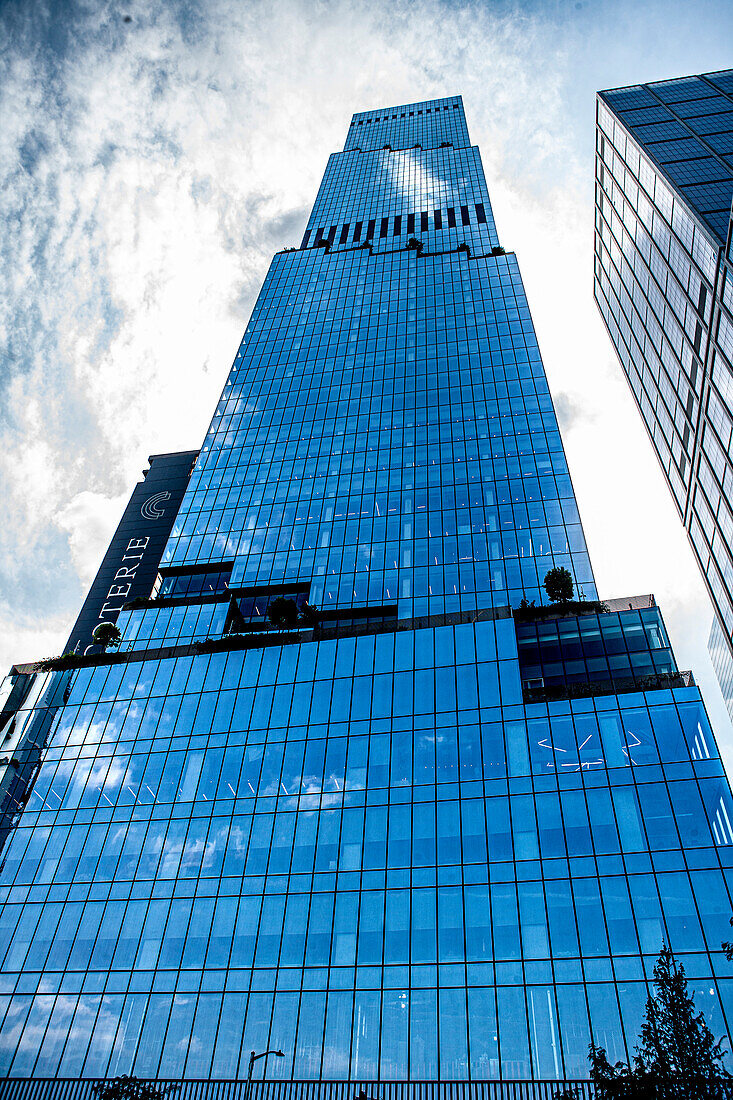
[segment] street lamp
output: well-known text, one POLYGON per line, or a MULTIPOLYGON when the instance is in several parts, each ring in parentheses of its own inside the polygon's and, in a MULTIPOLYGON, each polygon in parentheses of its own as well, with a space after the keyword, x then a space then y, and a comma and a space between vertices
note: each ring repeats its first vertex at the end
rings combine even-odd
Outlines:
POLYGON ((269 1049, 265 1051, 258 1053, 253 1050, 251 1051, 249 1059, 247 1079, 248 1085, 251 1085, 253 1069, 255 1062, 261 1058, 266 1058, 268 1055, 273 1054, 279 1057, 285 1057, 284 1052, 280 1050, 269 1049))

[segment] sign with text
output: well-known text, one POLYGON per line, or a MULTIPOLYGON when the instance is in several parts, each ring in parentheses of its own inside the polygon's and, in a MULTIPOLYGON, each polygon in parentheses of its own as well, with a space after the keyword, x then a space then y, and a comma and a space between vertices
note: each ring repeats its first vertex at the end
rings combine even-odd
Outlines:
POLYGON ((115 623, 124 604, 139 597, 149 597, 156 578, 158 567, 186 488, 198 452, 188 451, 149 457, 150 466, 145 480, 136 486, 103 560, 64 650, 82 652, 93 643, 92 634, 101 622, 115 623))

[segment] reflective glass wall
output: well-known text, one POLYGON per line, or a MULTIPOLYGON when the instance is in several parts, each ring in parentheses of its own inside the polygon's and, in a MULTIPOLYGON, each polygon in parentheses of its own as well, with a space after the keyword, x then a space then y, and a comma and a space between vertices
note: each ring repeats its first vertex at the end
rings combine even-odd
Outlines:
POLYGON ((595 296, 686 527, 715 608, 717 625, 712 653, 732 715, 731 692, 726 690, 718 642, 727 638, 727 664, 733 661, 733 515, 730 504, 733 473, 730 451, 733 416, 733 294, 727 245, 733 185, 733 71, 728 71, 601 92, 597 104, 595 296))
POLYGON ((728 931, 733 805, 699 692, 675 664, 660 614, 649 600, 599 605, 563 450, 515 258, 499 246, 478 153, 469 146, 461 100, 447 99, 362 113, 352 121, 345 151, 332 157, 301 247, 275 256, 187 490, 152 595, 121 613, 121 649, 41 672, 15 717, 39 730, 40 766, 2 855, 0 878, 0 1072, 10 1076, 243 1078, 251 1049, 285 1052, 256 1064, 256 1073, 280 1079, 516 1080, 584 1077, 590 1038, 616 1059, 632 1053, 656 955, 666 941, 684 963, 699 1005, 717 1035, 729 1034, 731 973, 719 946, 728 931), (556 613, 540 608, 543 576, 553 564, 569 568, 585 601, 556 613), (292 600, 290 622, 270 628, 265 615, 276 599, 292 600))

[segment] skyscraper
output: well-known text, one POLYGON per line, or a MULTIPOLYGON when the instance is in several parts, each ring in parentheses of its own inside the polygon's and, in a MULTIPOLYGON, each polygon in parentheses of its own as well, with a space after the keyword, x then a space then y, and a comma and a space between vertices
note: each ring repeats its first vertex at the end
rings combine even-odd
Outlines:
POLYGON ((733 718, 733 466, 729 452, 733 419, 733 275, 731 271, 730 214, 733 195, 733 70, 600 92, 597 105, 595 271, 595 296, 685 524, 716 612, 709 647, 728 707, 733 718))
POLYGON ((470 146, 461 99, 447 98, 355 114, 343 151, 331 157, 302 242, 273 260, 179 509, 151 596, 120 612, 121 650, 57 662, 36 676, 32 710, 10 692, 2 721, 37 722, 41 768, 5 847, 0 885, 0 1071, 13 1077, 243 1078, 256 1051, 255 1074, 283 1080, 519 1080, 585 1077, 590 1037, 616 1060, 633 1050, 655 956, 665 940, 684 962, 700 1007, 716 1033, 727 1036, 733 1005, 720 943, 728 931, 733 804, 698 690, 674 660, 659 611, 650 596, 600 605, 516 258, 499 245, 478 150, 470 146), (540 609, 542 579, 552 566, 570 570, 583 602, 540 609))

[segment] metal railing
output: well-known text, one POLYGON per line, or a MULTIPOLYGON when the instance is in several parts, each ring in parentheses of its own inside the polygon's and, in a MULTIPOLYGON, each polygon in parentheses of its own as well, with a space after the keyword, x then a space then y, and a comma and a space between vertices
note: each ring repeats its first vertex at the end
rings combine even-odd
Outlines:
MULTIPOLYGON (((160 1079, 150 1080, 132 1079, 136 1084, 149 1086, 145 1100, 154 1100, 156 1094, 162 1100, 603 1100, 609 1095, 603 1090, 598 1091, 588 1079, 475 1081, 400 1081, 258 1080, 160 1079)), ((96 1100, 101 1085, 111 1083, 111 1079, 27 1078, 0 1078, 0 1100, 96 1100)), ((653 1091, 654 1100, 683 1100, 704 1095, 712 1100, 733 1100, 733 1078, 709 1082, 709 1089, 698 1079, 688 1081, 689 1089, 681 1078, 674 1085, 653 1091)), ((618 1100, 625 1094, 620 1089, 612 1094, 618 1100)))
MULTIPOLYGON (((283 1080, 193 1080, 157 1080, 150 1083, 170 1100, 552 1100, 572 1096, 574 1100, 595 1100, 596 1092, 589 1080, 515 1080, 471 1082, 463 1081, 335 1081, 313 1080, 305 1081, 283 1080)), ((0 1078, 0 1100, 95 1100, 102 1079, 32 1078, 0 1078)))

